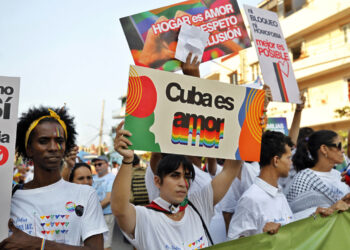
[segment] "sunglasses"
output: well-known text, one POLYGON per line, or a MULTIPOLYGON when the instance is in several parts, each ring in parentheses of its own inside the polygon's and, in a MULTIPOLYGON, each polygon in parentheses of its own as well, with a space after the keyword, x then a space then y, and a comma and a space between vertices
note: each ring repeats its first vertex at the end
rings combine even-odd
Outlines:
POLYGON ((103 163, 95 163, 94 165, 95 167, 99 167, 103 165, 103 163))
POLYGON ((342 148, 342 143, 340 142, 337 144, 332 143, 334 144, 325 144, 330 147, 335 147, 339 150, 343 149, 342 148))

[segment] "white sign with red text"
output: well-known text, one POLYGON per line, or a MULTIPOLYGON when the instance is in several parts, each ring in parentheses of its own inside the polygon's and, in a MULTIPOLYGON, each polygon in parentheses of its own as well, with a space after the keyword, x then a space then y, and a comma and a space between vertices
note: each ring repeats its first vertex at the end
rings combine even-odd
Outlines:
POLYGON ((0 188, 1 211, 0 216, 0 241, 8 237, 8 222, 10 215, 11 194, 12 188, 13 171, 15 152, 16 132, 17 124, 20 78, 16 77, 6 77, 0 76, 0 188))
POLYGON ((292 103, 300 103, 300 97, 298 85, 296 81, 291 61, 289 57, 288 48, 281 29, 277 14, 273 12, 245 5, 244 8, 250 25, 252 37, 254 41, 261 69, 265 84, 269 85, 272 93, 273 101, 287 102, 292 103))

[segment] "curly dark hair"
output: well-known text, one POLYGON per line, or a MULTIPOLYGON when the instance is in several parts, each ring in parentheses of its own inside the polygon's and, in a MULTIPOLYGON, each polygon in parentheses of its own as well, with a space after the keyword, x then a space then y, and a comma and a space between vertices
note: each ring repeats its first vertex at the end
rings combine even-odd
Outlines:
MULTIPOLYGON (((16 151, 18 156, 22 156, 24 160, 28 160, 29 158, 26 153, 25 143, 25 139, 26 133, 31 123, 39 118, 43 116, 50 115, 49 109, 53 110, 59 115, 61 120, 66 124, 67 132, 66 145, 65 154, 67 154, 75 145, 76 136, 76 132, 74 122, 74 118, 68 115, 66 108, 56 108, 41 106, 38 108, 34 107, 30 108, 27 112, 23 112, 17 124, 16 147, 16 151)), ((59 123, 56 119, 52 118, 43 118, 39 123, 50 121, 54 122, 59 123)), ((28 146, 31 142, 31 134, 28 140, 28 146)))
POLYGON ((274 156, 276 156, 280 157, 285 153, 286 153, 285 145, 290 146, 288 147, 293 147, 293 143, 289 137, 280 132, 272 131, 267 131, 262 134, 261 148, 260 161, 259 163, 261 168, 270 164, 274 156))
POLYGON ((325 144, 326 145, 332 144, 333 140, 339 135, 333 131, 329 130, 320 130, 313 133, 308 137, 298 143, 296 152, 292 158, 293 164, 297 172, 307 168, 313 168, 318 161, 318 151, 321 145, 325 144))

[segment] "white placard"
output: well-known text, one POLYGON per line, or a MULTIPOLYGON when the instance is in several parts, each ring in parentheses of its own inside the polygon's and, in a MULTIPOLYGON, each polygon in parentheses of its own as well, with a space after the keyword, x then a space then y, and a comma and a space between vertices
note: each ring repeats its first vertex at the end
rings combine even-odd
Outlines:
POLYGON ((4 77, 0 76, 0 187, 1 212, 0 215, 0 241, 8 237, 8 222, 10 215, 11 194, 12 186, 13 171, 15 151, 16 133, 18 114, 18 106, 19 96, 20 78, 16 77, 4 77))
POLYGON ((296 81, 291 61, 289 57, 288 48, 281 29, 277 14, 273 12, 257 8, 251 6, 243 5, 251 28, 252 38, 254 41, 258 57, 262 73, 265 84, 270 85, 272 96, 274 101, 296 103, 300 103, 300 97, 298 85, 296 81))

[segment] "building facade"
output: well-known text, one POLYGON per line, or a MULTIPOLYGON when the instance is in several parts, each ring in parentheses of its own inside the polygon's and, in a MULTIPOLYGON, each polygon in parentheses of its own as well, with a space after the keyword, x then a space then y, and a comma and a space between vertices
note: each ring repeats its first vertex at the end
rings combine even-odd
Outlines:
MULTIPOLYGON (((307 102, 302 115, 301 127, 307 126, 316 129, 350 130, 350 119, 345 117, 338 117, 335 110, 350 106, 349 98, 350 74, 350 0, 266 0, 260 3, 258 7, 276 12, 279 16, 281 27, 289 49, 289 55, 293 62, 294 73, 301 91, 305 91, 307 102)), ((206 78, 234 84, 242 84, 254 81, 261 73, 255 49, 252 47, 241 51, 237 56, 230 55, 220 59, 211 67, 211 72, 206 78)), ((268 117, 286 117, 290 127, 294 111, 295 105, 284 103, 271 103, 269 106, 268 117)))

